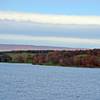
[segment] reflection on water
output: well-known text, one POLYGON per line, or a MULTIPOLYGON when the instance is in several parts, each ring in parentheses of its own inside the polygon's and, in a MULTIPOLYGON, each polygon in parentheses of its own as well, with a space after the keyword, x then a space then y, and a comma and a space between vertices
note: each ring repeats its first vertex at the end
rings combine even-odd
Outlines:
POLYGON ((0 100, 99 100, 100 98, 100 69, 89 69, 73 68, 55 67, 51 67, 36 65, 18 64, 5 64, 1 63, 0 66, 0 100))

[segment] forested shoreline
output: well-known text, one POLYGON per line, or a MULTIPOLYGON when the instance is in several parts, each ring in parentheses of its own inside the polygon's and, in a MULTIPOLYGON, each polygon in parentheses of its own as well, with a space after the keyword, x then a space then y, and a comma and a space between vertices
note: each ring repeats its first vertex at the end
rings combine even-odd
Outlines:
POLYGON ((21 51, 14 51, 0 52, 0 62, 18 63, 29 63, 33 64, 46 65, 59 66, 63 66, 65 67, 70 66, 85 67, 89 67, 93 68, 98 67, 99 69, 100 65, 100 49, 91 49, 87 50, 77 50, 69 51, 61 50, 63 51, 55 50, 37 50, 21 51))

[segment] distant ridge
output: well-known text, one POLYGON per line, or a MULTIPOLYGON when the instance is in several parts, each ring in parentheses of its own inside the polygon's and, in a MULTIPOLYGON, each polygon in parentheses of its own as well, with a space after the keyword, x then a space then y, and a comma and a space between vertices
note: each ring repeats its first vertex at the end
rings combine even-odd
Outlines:
POLYGON ((61 47, 47 46, 41 46, 27 45, 18 45, 14 44, 16 45, 8 44, 0 44, 0 51, 10 51, 23 50, 86 50, 83 48, 73 48, 61 47))

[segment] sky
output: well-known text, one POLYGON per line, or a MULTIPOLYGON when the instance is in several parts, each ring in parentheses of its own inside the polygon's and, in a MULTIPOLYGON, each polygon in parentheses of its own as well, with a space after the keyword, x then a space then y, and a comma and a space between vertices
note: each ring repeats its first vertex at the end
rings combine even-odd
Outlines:
POLYGON ((0 0, 0 43, 3 44, 18 44, 33 45, 54 46, 63 47, 82 48, 100 48, 100 8, 99 3, 100 5, 100 0, 41 0, 0 0))

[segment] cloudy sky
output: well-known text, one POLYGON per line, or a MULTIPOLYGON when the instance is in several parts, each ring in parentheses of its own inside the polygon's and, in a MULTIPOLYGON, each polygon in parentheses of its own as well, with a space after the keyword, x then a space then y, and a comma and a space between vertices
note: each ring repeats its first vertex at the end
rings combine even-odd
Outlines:
POLYGON ((36 45, 55 46, 69 47, 90 48, 100 48, 100 6, 99 8, 100 1, 98 0, 41 0, 4 0, 0 1, 0 43, 3 44, 21 44, 36 45))

